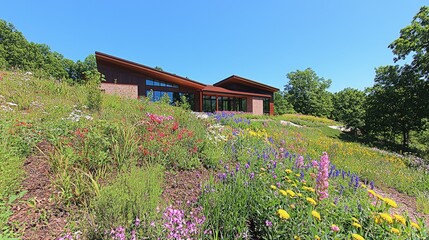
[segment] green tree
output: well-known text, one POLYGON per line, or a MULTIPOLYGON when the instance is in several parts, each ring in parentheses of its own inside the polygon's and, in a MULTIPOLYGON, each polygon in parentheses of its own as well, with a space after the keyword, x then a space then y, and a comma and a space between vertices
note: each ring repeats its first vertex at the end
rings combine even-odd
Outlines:
POLYGON ((287 100, 292 104, 295 111, 304 114, 319 116, 331 116, 332 107, 332 94, 327 91, 330 86, 332 81, 329 79, 325 79, 318 76, 311 68, 308 68, 303 71, 298 70, 287 74, 289 81, 285 86, 285 91, 287 95, 287 100))
POLYGON ((333 116, 335 120, 342 122, 347 126, 355 130, 360 129, 364 126, 365 122, 365 99, 366 97, 364 92, 356 89, 350 88, 345 88, 339 92, 335 93, 333 99, 333 116))
POLYGON ((275 92, 274 95, 274 111, 276 115, 280 115, 288 113, 292 113, 294 112, 293 107, 287 100, 285 95, 284 92, 275 92))
POLYGON ((422 80, 409 64, 402 67, 396 66, 384 66, 376 69, 375 86, 369 90, 368 101, 366 102, 367 108, 366 121, 365 119, 367 129, 373 134, 380 134, 385 138, 392 140, 400 133, 402 136, 402 144, 404 148, 408 147, 410 138, 409 137, 410 131, 417 130, 421 130, 424 125, 424 119, 429 113, 427 105, 429 101, 429 82, 422 80))
POLYGON ((422 6, 420 10, 414 17, 410 25, 406 26, 405 28, 401 29, 399 38, 390 44, 389 47, 396 56, 394 59, 395 62, 402 59, 405 59, 407 56, 412 55, 413 60, 411 64, 414 70, 427 80, 429 80, 429 6, 422 6))

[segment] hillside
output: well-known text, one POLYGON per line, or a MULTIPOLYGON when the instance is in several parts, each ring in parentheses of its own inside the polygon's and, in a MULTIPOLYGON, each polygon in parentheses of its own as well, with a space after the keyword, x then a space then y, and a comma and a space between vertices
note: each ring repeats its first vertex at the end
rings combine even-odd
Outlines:
POLYGON ((429 177, 423 168, 412 167, 407 158, 341 140, 339 131, 326 127, 336 122, 308 116, 290 115, 256 118, 249 115, 222 113, 206 117, 161 102, 155 103, 145 100, 132 100, 101 94, 92 83, 72 86, 65 82, 36 78, 31 75, 18 72, 0 72, 0 164, 2 172, 0 179, 0 238, 51 239, 62 237, 66 239, 186 239, 428 239, 427 216, 429 205, 429 177), (281 121, 293 122, 303 127, 284 125, 281 121), (414 201, 414 206, 402 206, 414 201))

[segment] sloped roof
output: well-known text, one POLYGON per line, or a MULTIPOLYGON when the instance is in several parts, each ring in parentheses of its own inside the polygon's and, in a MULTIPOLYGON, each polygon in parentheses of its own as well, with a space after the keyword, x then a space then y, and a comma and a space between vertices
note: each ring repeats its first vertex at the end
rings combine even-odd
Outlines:
POLYGON ((102 61, 121 66, 125 68, 140 72, 160 80, 165 80, 176 84, 183 85, 194 88, 198 89, 202 89, 207 85, 181 76, 175 74, 163 71, 137 63, 131 61, 116 57, 111 55, 96 51, 95 54, 97 62, 102 61))
POLYGON ((234 83, 238 83, 252 87, 260 89, 271 92, 276 92, 280 90, 276 88, 265 84, 264 84, 248 79, 235 75, 233 75, 225 79, 214 84, 212 85, 219 87, 224 87, 229 84, 234 83))
POLYGON ((211 85, 207 85, 206 87, 201 90, 205 93, 210 93, 222 95, 232 95, 237 96, 235 95, 246 96, 253 96, 260 97, 269 98, 272 96, 268 94, 262 94, 246 92, 239 91, 235 91, 227 89, 220 87, 213 86, 211 85))

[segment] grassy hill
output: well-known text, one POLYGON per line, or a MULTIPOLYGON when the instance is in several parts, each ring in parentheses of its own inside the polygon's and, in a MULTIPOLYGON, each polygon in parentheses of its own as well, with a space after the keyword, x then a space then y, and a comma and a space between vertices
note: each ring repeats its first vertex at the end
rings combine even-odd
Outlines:
POLYGON ((401 206, 385 195, 386 189, 394 189, 414 198, 420 211, 428 211, 429 177, 424 169, 411 167, 407 158, 341 140, 339 131, 326 127, 336 122, 308 116, 290 115, 274 117, 257 117, 246 115, 220 114, 206 118, 198 118, 195 114, 164 103, 153 103, 146 100, 131 100, 102 94, 99 102, 96 87, 90 84, 71 86, 67 83, 38 78, 18 72, 1 72, 0 89, 0 211, 0 237, 56 237, 100 239, 152 239, 156 238, 167 239, 187 238, 200 239, 362 239, 426 239, 428 233, 424 220, 400 211, 401 206), (282 124, 280 120, 293 122, 304 127, 300 128, 282 124))

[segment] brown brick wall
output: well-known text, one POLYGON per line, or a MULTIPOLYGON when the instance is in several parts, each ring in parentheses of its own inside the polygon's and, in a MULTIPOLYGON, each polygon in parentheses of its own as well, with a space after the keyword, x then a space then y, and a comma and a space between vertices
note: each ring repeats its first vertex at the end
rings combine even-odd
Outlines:
POLYGON ((138 98, 138 87, 137 85, 123 84, 105 83, 101 83, 101 87, 100 88, 106 92, 104 93, 115 95, 136 99, 138 98))

